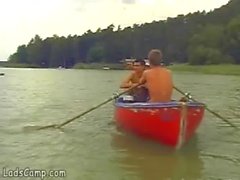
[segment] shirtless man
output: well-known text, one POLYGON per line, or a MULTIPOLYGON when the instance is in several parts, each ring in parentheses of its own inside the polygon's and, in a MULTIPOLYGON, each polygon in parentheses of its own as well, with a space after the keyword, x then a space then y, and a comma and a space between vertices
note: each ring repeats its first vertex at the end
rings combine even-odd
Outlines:
POLYGON ((150 98, 149 102, 167 102, 171 101, 172 93, 173 89, 173 85, 171 72, 167 69, 161 66, 162 58, 162 53, 160 50, 154 49, 149 52, 148 57, 150 65, 150 69, 145 71, 144 72, 142 78, 140 79, 140 83, 143 84, 145 83, 146 88, 147 87, 149 94, 150 98))
MULTIPOLYGON (((124 88, 127 89, 132 87, 138 84, 141 78, 146 67, 145 62, 144 60, 135 60, 133 63, 133 72, 121 83, 120 88, 124 88)), ((140 102, 144 102, 148 96, 147 89, 145 87, 141 86, 137 87, 139 88, 136 88, 129 92, 130 95, 134 96, 134 101, 140 102)))

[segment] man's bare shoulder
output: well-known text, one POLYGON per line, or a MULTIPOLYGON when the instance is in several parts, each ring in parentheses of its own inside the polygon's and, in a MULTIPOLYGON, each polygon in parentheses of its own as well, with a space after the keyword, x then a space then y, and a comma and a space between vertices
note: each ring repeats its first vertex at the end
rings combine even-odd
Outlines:
POLYGON ((170 74, 173 72, 169 69, 165 67, 162 67, 161 70, 166 72, 170 74))
POLYGON ((171 70, 167 69, 168 68, 164 68, 160 67, 162 68, 153 69, 149 69, 144 71, 144 74, 149 74, 161 71, 164 71, 170 74, 172 73, 171 70))
POLYGON ((135 74, 135 72, 133 71, 129 73, 129 77, 133 77, 135 74))
POLYGON ((143 71, 145 72, 143 73, 147 73, 152 71, 152 69, 148 69, 143 71))
POLYGON ((172 72, 170 69, 166 68, 165 68, 167 72, 171 74, 172 72))
POLYGON ((144 70, 143 75, 146 75, 152 72, 152 69, 146 69, 148 70, 144 70))

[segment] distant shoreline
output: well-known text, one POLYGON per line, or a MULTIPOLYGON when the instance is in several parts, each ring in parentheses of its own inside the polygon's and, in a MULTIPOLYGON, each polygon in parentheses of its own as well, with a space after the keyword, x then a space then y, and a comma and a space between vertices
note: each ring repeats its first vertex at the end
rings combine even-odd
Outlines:
MULTIPOLYGON (((175 64, 167 67, 174 72, 191 72, 205 74, 209 74, 228 75, 235 75, 240 76, 240 65, 229 64, 211 65, 194 65, 182 64, 175 64)), ((89 63, 91 64, 83 63, 78 63, 73 67, 69 69, 93 69, 112 70, 126 70, 123 64, 103 63, 89 63)), ((0 66, 0 67, 5 68, 42 68, 38 66, 30 64, 7 63, 6 62, 2 63, 1 61, 0 66)), ((57 69, 59 68, 54 68, 57 69)))
MULTIPOLYGON (((72 67, 66 69, 96 69, 113 70, 123 70, 125 69, 124 64, 104 63, 77 63, 72 67)), ((12 63, 4 62, 0 62, 0 67, 5 68, 45 68, 43 67, 38 66, 40 65, 30 64, 12 63)), ((58 67, 52 67, 48 69, 64 69, 64 67, 60 66, 58 67)))
POLYGON ((35 65, 31 64, 27 64, 15 63, 1 62, 0 63, 0 68, 40 68, 40 66, 35 65))
POLYGON ((191 72, 204 74, 208 74, 225 75, 235 75, 240 76, 240 65, 232 64, 228 64, 210 65, 195 65, 181 64, 177 64, 175 65, 167 67, 174 72, 191 72))
POLYGON ((117 63, 113 64, 115 63, 88 63, 90 64, 86 63, 76 63, 78 64, 74 65, 73 69, 96 69, 111 70, 123 70, 125 69, 124 64, 117 63))

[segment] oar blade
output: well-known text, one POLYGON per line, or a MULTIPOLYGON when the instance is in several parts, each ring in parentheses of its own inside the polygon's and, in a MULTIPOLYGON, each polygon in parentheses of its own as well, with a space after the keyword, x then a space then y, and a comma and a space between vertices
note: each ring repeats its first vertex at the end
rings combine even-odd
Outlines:
POLYGON ((42 126, 38 126, 32 125, 23 127, 23 131, 27 132, 32 131, 41 130, 53 128, 57 128, 57 125, 53 124, 55 125, 42 126))
POLYGON ((125 91, 110 98, 101 103, 96 106, 95 106, 80 114, 62 123, 57 125, 58 124, 54 124, 45 126, 37 126, 33 125, 31 126, 27 126, 23 127, 23 130, 26 131, 32 131, 48 129, 57 129, 63 131, 63 126, 64 126, 86 114, 94 110, 111 101, 128 92, 133 89, 137 87, 142 84, 138 84, 125 91))
POLYGON ((23 131, 27 131, 26 132, 30 131, 34 131, 39 129, 43 126, 37 126, 31 125, 33 126, 27 126, 23 127, 23 131))

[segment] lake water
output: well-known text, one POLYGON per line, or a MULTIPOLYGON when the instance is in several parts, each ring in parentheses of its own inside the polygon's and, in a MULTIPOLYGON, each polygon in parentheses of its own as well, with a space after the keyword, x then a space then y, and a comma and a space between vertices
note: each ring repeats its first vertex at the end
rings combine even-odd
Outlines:
MULTIPOLYGON (((188 144, 178 151, 117 131, 113 117, 113 102, 108 104, 78 119, 65 127, 64 132, 57 130, 50 130, 26 132, 22 128, 27 125, 44 125, 62 122, 98 104, 112 96, 113 92, 117 92, 120 81, 127 75, 128 71, 79 70, 31 69, 0 69, 0 72, 4 72, 6 76, 0 76, 0 175, 0 179, 20 179, 18 178, 3 178, 4 173, 17 168, 22 169, 26 168, 44 170, 66 170, 66 178, 46 178, 44 179, 89 180, 142 180, 213 179, 221 179, 236 180, 240 179, 240 132, 228 126, 221 120, 206 112, 204 119, 195 136, 188 144)), ((209 107, 240 127, 240 76, 227 76, 186 73, 173 73, 174 81, 176 86, 185 91, 189 91, 197 99, 209 105, 209 107)), ((40 179, 38 178, 30 177, 21 179, 40 179)), ((175 92, 174 97, 179 98, 179 94, 175 92)))

